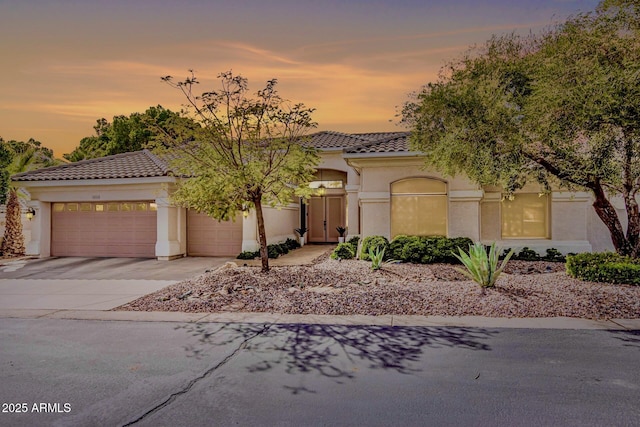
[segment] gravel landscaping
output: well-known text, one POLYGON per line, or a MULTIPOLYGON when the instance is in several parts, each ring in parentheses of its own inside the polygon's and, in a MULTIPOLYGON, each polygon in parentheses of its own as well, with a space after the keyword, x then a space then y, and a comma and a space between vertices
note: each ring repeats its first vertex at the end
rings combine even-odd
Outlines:
POLYGON ((495 317, 552 317, 561 316, 594 319, 627 318, 640 318, 640 286, 585 282, 568 277, 563 263, 511 261, 493 289, 484 289, 455 270, 454 266, 443 264, 424 265, 406 264, 388 264, 378 271, 371 271, 369 262, 350 260, 339 261, 330 259, 327 253, 314 261, 313 265, 273 267, 268 274, 263 274, 258 267, 239 267, 229 263, 215 271, 180 282, 117 308, 116 310, 147 311, 218 312, 264 312, 290 314, 375 315, 445 315, 454 316, 475 315, 495 317))

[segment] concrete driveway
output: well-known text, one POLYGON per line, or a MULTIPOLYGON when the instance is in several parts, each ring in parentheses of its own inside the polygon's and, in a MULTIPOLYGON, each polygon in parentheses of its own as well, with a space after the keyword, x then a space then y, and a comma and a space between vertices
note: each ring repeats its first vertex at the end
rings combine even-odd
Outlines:
POLYGON ((151 259, 121 258, 90 258, 68 257, 9 261, 3 262, 0 266, 0 310, 56 309, 65 310, 109 310, 184 279, 202 274, 208 270, 216 268, 233 258, 216 258, 190 257, 169 261, 159 261, 151 259))

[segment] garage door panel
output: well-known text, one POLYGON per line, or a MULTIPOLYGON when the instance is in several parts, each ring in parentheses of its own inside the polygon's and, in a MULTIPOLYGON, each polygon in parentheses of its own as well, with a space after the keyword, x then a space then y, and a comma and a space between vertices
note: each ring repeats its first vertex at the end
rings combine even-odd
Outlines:
POLYGON ((242 218, 239 214, 234 221, 218 221, 211 218, 204 214, 200 214, 194 211, 188 211, 187 218, 187 245, 188 255, 195 256, 236 256, 241 252, 242 246, 242 218))
POLYGON ((102 203, 55 203, 52 215, 52 234, 51 252, 53 256, 133 257, 154 257, 157 231, 156 212, 150 209, 150 202, 109 202, 108 204, 102 203), (138 204, 145 205, 145 210, 130 209, 138 204))

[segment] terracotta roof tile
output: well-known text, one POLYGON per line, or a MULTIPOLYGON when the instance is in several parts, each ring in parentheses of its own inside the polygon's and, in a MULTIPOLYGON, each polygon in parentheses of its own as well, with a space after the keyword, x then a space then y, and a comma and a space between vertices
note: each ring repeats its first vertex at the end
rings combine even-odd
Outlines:
POLYGON ((362 153, 360 154, 371 153, 384 153, 405 152, 409 152, 410 150, 408 139, 410 133, 406 132, 399 132, 395 133, 382 134, 382 138, 373 140, 373 141, 366 144, 345 149, 346 153, 351 154, 362 153))
POLYGON ((324 131, 313 134, 309 136, 310 139, 308 143, 312 146, 320 150, 333 148, 338 149, 343 149, 349 147, 357 146, 366 143, 370 141, 370 139, 364 137, 337 132, 329 131, 324 131))
POLYGON ((168 165, 161 159, 147 150, 125 153, 56 166, 23 173, 12 176, 12 180, 20 182, 29 181, 50 181, 96 179, 129 178, 159 177, 168 175, 168 165))

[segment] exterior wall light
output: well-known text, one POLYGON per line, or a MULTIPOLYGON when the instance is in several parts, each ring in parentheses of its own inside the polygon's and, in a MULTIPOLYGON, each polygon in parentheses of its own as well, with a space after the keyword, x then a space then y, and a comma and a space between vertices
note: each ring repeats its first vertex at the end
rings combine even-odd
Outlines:
POLYGON ((26 218, 30 221, 35 217, 36 213, 34 209, 35 208, 30 207, 27 211, 26 214, 26 218))

